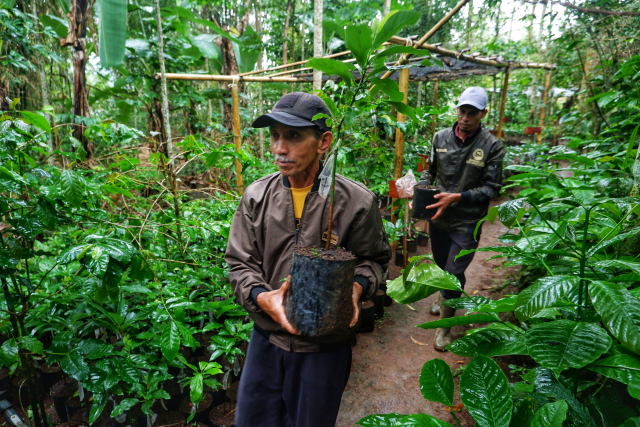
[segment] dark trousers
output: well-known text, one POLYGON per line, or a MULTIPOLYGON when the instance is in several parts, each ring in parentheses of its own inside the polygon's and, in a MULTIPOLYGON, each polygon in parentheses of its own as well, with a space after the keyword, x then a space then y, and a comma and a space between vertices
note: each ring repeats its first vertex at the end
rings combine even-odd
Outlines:
POLYGON ((311 353, 296 353, 286 351, 272 344, 262 334, 253 329, 239 388, 235 422, 237 427, 331 427, 335 426, 342 395, 350 374, 351 362, 351 347, 349 342, 330 351, 311 353))
MULTIPOLYGON (((455 260, 456 256, 464 249, 477 249, 480 237, 480 229, 478 232, 478 241, 474 240, 473 232, 467 233, 450 233, 435 226, 430 223, 429 230, 434 260, 439 267, 453 275, 459 280, 462 287, 464 288, 466 280, 465 271, 472 261, 475 253, 468 254, 455 260)), ((463 294, 458 291, 442 290, 441 295, 446 299, 458 298, 463 294)))

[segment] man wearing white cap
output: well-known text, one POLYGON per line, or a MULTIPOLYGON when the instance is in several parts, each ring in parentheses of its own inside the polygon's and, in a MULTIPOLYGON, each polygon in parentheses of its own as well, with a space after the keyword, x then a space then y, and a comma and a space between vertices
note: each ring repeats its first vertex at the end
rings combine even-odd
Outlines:
MULTIPOLYGON (((502 163, 505 152, 503 143, 482 126, 481 122, 487 113, 487 93, 480 87, 469 87, 462 94, 457 105, 457 121, 452 127, 438 132, 434 135, 431 152, 431 162, 427 170, 422 173, 421 182, 428 185, 434 185, 442 192, 434 197, 439 200, 426 209, 438 209, 431 219, 429 228, 434 259, 439 267, 456 276, 463 287, 466 280, 464 273, 474 257, 473 253, 455 259, 462 249, 477 249, 480 236, 480 229, 474 239, 474 233, 477 223, 485 217, 488 211, 490 199, 497 197, 500 191, 502 178, 502 163)), ((455 309, 440 304, 443 300, 461 297, 461 292, 444 290, 430 309, 433 315, 439 314, 441 319, 455 317, 455 309)), ((437 330, 434 347, 443 352, 452 341, 450 328, 442 328, 437 330)))

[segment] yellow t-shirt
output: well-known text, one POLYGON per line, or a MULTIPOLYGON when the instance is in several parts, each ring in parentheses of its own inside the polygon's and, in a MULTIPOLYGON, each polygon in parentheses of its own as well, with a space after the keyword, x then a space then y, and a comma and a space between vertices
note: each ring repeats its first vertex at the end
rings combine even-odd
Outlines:
POLYGON ((300 225, 300 221, 303 210, 306 197, 308 193, 312 188, 313 184, 305 188, 291 188, 292 195, 293 199, 294 210, 296 225, 297 230, 300 225))

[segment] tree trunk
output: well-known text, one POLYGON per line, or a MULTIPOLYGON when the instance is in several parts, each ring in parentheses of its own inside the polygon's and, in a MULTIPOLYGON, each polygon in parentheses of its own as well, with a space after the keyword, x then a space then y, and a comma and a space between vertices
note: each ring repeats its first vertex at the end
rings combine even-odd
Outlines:
MULTIPOLYGON (((323 0, 314 0, 314 57, 321 57, 323 54, 323 31, 322 27, 323 13, 323 0)), ((314 69, 313 76, 313 89, 318 90, 322 89, 322 72, 314 69)))
POLYGON ((469 47, 471 43, 472 34, 473 12, 473 0, 468 1, 468 6, 467 31, 467 39, 466 43, 467 47, 469 47))
POLYGON ((173 156, 170 117, 167 88, 165 63, 164 54, 162 23, 161 18, 159 0, 154 0, 155 11, 158 37, 158 54, 161 76, 161 96, 162 102, 161 107, 164 129, 164 140, 166 143, 166 154, 169 162, 173 156))
POLYGON ((383 0, 383 8, 382 12, 383 18, 390 13, 391 0, 383 0))
MULTIPOLYGON (((72 107, 73 116, 90 117, 90 111, 87 98, 87 89, 85 69, 87 60, 86 49, 86 26, 88 15, 89 0, 74 0, 71 5, 73 6, 68 15, 69 21, 69 29, 66 39, 61 40, 61 46, 73 46, 73 65, 74 73, 72 107)), ((82 143, 83 147, 87 154, 86 159, 87 161, 91 159, 93 152, 93 145, 85 138, 84 133, 86 126, 82 123, 77 123, 74 117, 73 137, 82 143)))
MULTIPOLYGON (((283 48, 283 65, 288 64, 288 47, 289 29, 289 25, 292 13, 292 5, 294 2, 294 0, 288 0, 287 2, 285 19, 284 28, 283 35, 284 33, 283 48)), ((284 97, 287 90, 283 89, 282 93, 284 97)))

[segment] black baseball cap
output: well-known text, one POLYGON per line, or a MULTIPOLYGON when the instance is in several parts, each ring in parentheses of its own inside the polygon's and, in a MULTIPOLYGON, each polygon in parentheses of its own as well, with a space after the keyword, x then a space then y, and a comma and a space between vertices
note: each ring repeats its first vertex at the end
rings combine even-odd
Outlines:
POLYGON ((269 127, 275 122, 281 123, 293 127, 304 127, 317 126, 324 132, 332 130, 327 126, 325 118, 314 120, 311 119, 318 114, 324 114, 331 116, 330 110, 325 103, 319 96, 302 92, 293 92, 282 97, 275 105, 271 112, 260 116, 252 123, 252 127, 257 128, 269 127))

